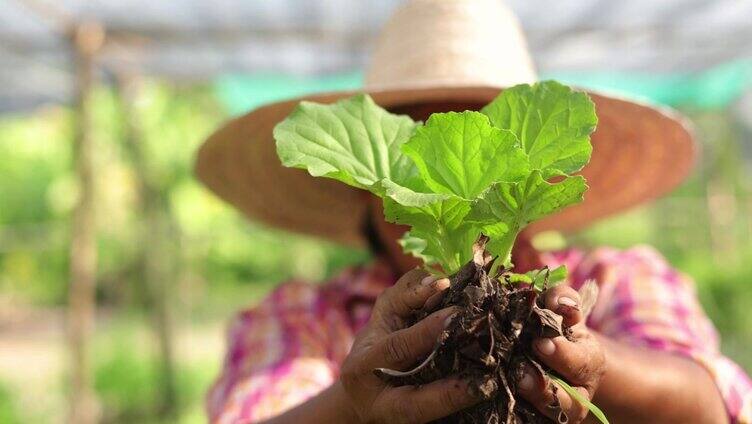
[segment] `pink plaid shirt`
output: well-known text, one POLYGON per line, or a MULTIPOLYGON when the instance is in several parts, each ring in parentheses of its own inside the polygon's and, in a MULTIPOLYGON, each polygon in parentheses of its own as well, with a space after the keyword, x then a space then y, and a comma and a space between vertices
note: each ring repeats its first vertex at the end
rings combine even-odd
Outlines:
MULTIPOLYGON (((376 297, 396 280, 392 271, 382 264, 376 263, 365 267, 348 269, 327 284, 317 285, 294 282, 281 285, 264 301, 254 308, 240 312, 229 328, 229 346, 222 373, 207 397, 208 412, 213 423, 251 423, 275 416, 317 394, 338 379, 339 367, 349 350, 355 334, 367 320, 376 297)), ((624 342, 691 357, 707 368, 715 380, 724 399, 730 419, 735 423, 752 424, 752 383, 743 370, 720 353, 717 333, 698 302, 692 282, 669 266, 659 253, 648 247, 637 247, 623 252, 605 247, 588 254, 575 250, 543 254, 542 261, 551 268, 565 264, 570 272, 569 284, 577 289, 587 278, 596 278, 600 287, 599 297, 587 323, 589 327, 605 335, 624 342)))

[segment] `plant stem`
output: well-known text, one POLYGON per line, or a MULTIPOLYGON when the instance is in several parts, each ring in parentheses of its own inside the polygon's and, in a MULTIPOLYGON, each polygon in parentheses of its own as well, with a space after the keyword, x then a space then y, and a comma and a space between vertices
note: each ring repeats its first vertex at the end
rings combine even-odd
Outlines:
POLYGON ((461 266, 453 248, 451 241, 448 236, 448 233, 442 225, 437 225, 437 233, 438 249, 440 253, 440 259, 439 257, 440 264, 446 275, 450 275, 457 271, 461 266))
POLYGON ((511 254, 514 244, 519 233, 519 227, 512 228, 495 242, 494 245, 496 251, 498 255, 498 258, 489 271, 489 275, 495 275, 499 267, 503 265, 506 269, 512 268, 511 254))
POLYGON ((513 265, 511 259, 511 255, 514 244, 519 233, 519 228, 515 227, 502 236, 499 242, 500 249, 498 249, 499 257, 501 259, 501 263, 506 267, 509 268, 513 265))

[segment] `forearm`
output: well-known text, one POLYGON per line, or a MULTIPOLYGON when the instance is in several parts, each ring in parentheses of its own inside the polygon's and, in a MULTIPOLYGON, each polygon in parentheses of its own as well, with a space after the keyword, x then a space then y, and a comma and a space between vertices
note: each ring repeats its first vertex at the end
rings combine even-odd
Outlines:
POLYGON ((598 336, 606 351, 606 371, 593 402, 602 408, 612 423, 650 422, 659 424, 666 423, 727 423, 727 416, 723 401, 709 373, 700 365, 692 360, 661 352, 631 346, 598 336))
POLYGON ((345 393, 339 381, 337 381, 331 386, 302 404, 276 417, 264 422, 264 424, 289 424, 326 423, 339 424, 354 423, 358 422, 357 418, 352 410, 348 405, 345 393))

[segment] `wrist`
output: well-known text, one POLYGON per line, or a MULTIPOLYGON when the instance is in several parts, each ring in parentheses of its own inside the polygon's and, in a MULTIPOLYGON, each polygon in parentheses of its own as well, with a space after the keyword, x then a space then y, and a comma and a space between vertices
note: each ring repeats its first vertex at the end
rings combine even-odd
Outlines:
POLYGON ((726 413, 722 399, 709 373, 701 366, 692 360, 673 354, 630 345, 598 335, 599 340, 604 348, 606 370, 600 385, 592 401, 600 407, 613 422, 726 422, 726 413))
POLYGON ((360 423, 361 421, 351 402, 350 398, 344 389, 340 380, 337 380, 330 388, 333 404, 336 409, 336 414, 339 423, 360 423))

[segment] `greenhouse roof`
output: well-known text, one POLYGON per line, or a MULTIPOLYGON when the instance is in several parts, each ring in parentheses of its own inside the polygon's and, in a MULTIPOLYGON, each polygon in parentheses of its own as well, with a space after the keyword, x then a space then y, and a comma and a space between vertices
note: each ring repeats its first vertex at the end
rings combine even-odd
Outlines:
MULTIPOLYGON (((179 82, 204 82, 228 74, 280 73, 298 76, 353 72, 363 68, 375 34, 399 1, 331 0, 318 2, 285 0, 268 1, 220 0, 211 1, 189 0, 166 2, 147 0, 5 0, 0 6, 0 112, 26 109, 47 102, 65 102, 69 100, 72 86, 70 51, 64 34, 66 26, 86 21, 97 21, 105 27, 109 36, 98 60, 103 71, 122 68, 179 82)), ((633 0, 626 2, 603 0, 574 0, 563 2, 536 0, 516 0, 508 2, 520 16, 538 67, 543 75, 564 73, 571 76, 583 71, 653 75, 668 75, 708 70, 732 62, 752 58, 752 1, 724 0, 633 0)))

